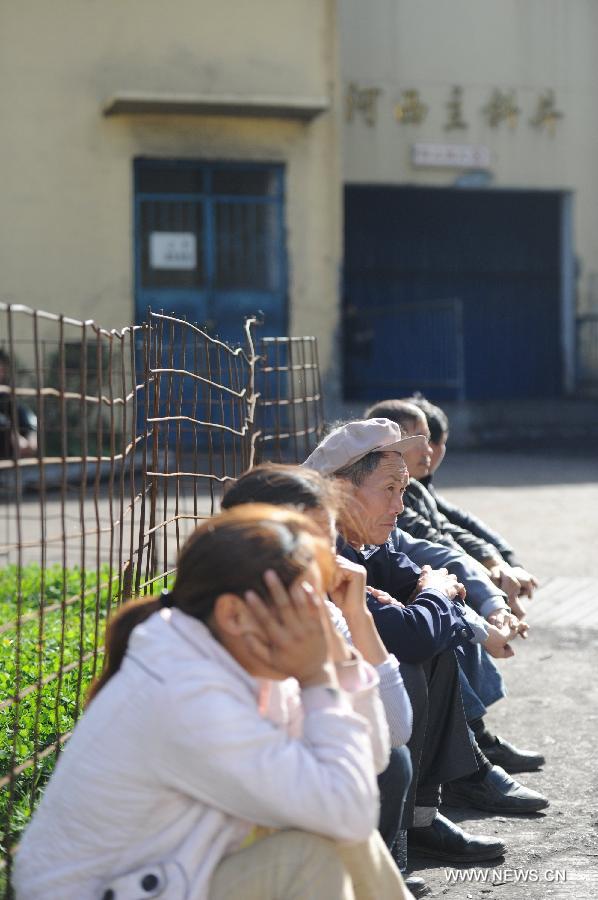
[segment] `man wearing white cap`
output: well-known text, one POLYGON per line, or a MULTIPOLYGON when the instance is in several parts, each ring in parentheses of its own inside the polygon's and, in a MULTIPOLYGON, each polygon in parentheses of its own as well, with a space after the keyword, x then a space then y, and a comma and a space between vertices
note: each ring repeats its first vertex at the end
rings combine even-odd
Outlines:
MULTIPOLYGON (((352 510, 345 512, 343 534, 353 549, 368 545, 377 550, 366 550, 364 554, 372 585, 385 590, 399 599, 410 596, 419 583, 440 592, 444 606, 436 629, 413 628, 405 623, 410 639, 402 639, 401 656, 408 661, 421 661, 443 650, 470 640, 490 645, 490 652, 496 656, 513 656, 506 640, 507 634, 491 626, 471 609, 463 604, 446 603, 447 595, 451 600, 456 596, 463 599, 465 592, 462 585, 444 569, 432 572, 429 566, 422 570, 403 553, 392 551, 386 544, 402 505, 402 497, 408 481, 408 473, 400 452, 418 445, 425 447, 425 439, 420 436, 402 438, 400 426, 388 419, 372 419, 347 423, 328 434, 303 464, 325 475, 346 480, 352 493, 352 510), (376 580, 384 580, 385 584, 376 584, 376 580)), ((379 627, 384 630, 383 620, 379 627)))
MULTIPOLYGON (((484 757, 468 734, 458 684, 458 665, 452 648, 471 640, 487 643, 489 633, 496 655, 513 655, 507 643, 511 635, 490 626, 460 602, 464 597, 464 587, 445 571, 421 570, 386 542, 403 505, 402 498, 409 476, 400 451, 423 439, 419 436, 402 439, 400 426, 387 419, 373 419, 349 423, 329 433, 304 463, 325 475, 345 480, 354 501, 342 524, 346 543, 342 554, 366 566, 369 583, 408 605, 383 604, 370 597, 369 605, 381 635, 390 652, 412 665, 402 665, 403 676, 414 706, 414 730, 410 745, 414 770, 415 806, 411 820, 409 806, 406 812, 411 847, 421 854, 451 861, 474 862, 503 855, 505 848, 501 841, 469 835, 437 813, 440 784, 476 771, 484 757)), ((529 791, 528 801, 540 809, 547 801, 529 791)))

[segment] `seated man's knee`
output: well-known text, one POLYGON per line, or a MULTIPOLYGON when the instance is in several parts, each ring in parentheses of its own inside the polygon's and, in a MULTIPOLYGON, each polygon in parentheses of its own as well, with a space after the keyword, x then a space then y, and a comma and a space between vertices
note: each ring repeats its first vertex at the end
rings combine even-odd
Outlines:
POLYGON ((421 664, 411 663, 401 663, 400 669, 407 692, 412 706, 414 717, 419 713, 423 713, 427 707, 428 701, 428 682, 424 668, 421 664))
POLYGON ((392 748, 390 757, 389 764, 382 777, 388 773, 389 777, 397 784, 404 785, 406 791, 410 785, 413 773, 411 758, 407 746, 397 748, 392 748))

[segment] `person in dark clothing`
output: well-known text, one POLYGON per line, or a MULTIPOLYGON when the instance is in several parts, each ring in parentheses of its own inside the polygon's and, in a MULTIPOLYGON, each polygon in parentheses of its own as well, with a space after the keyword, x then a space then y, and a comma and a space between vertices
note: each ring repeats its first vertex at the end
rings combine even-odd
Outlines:
MULTIPOLYGON (((511 773, 534 771, 544 764, 545 760, 543 754, 518 748, 499 736, 492 734, 487 728, 482 715, 478 714, 468 721, 482 749, 491 762, 511 773)), ((390 400, 378 404, 370 409, 374 416, 382 409, 400 425, 402 431, 407 431, 411 436, 419 434, 428 440, 428 452, 419 455, 407 450, 405 455, 409 470, 418 480, 427 476, 430 467, 432 455, 431 432, 423 411, 408 401, 390 400)), ((484 799, 478 796, 480 792, 477 786, 472 789, 471 799, 479 806, 487 808, 484 799)), ((443 445, 441 441, 436 449, 436 466, 440 464, 444 455, 443 445)), ((527 633, 527 624, 521 619, 517 630, 525 637, 527 633)), ((459 785, 461 800, 468 789, 467 786, 459 785)), ((510 595, 509 600, 512 609, 518 598, 510 595)), ((524 587, 529 574, 523 571, 522 580, 524 587)), ((451 798, 452 787, 445 792, 447 799, 451 798)), ((515 605, 515 614, 522 611, 520 605, 515 605)), ((518 581, 518 591, 522 590, 521 582, 518 581)), ((401 516, 397 521, 402 529, 401 516)), ((488 617, 494 620, 499 613, 488 617)))
MULTIPOLYGON (((421 572, 414 594, 412 586, 418 566, 409 580, 409 561, 386 543, 397 516, 403 509, 403 496, 409 477, 403 457, 409 453, 420 454, 428 442, 419 435, 402 438, 399 424, 386 419, 376 419, 349 423, 329 433, 303 464, 341 481, 351 492, 352 505, 341 515, 341 523, 349 552, 367 568, 369 584, 373 582, 372 575, 379 579, 372 587, 386 591, 408 606, 403 608, 391 605, 384 612, 374 609, 373 614, 378 628, 383 615, 388 628, 386 640, 397 641, 386 645, 400 653, 408 620, 406 611, 418 606, 421 592, 432 594, 436 589, 445 594, 442 602, 452 601, 453 615, 460 614, 463 620, 462 641, 470 640, 473 634, 465 626, 470 620, 474 629, 480 617, 462 605, 464 591, 461 585, 455 590, 456 581, 440 583, 436 580, 440 573, 449 578, 445 570, 421 572)), ((509 812, 530 812, 545 808, 549 802, 539 794, 521 786, 498 767, 493 767, 483 755, 474 740, 473 745, 478 761, 478 772, 465 778, 478 785, 471 793, 471 798, 487 808, 509 812)), ((445 614, 421 615, 421 620, 440 637, 455 636, 447 626, 451 619, 445 614)), ((507 642, 516 632, 505 624, 506 634, 503 644, 504 656, 513 655, 507 642)), ((425 814, 428 828, 435 822, 436 808, 428 808, 425 814)), ((438 835, 427 832, 425 837, 418 835, 413 839, 434 844, 438 835)), ((455 775, 453 794, 457 794, 461 785, 455 775)), ((458 684, 458 669, 454 653, 452 659, 458 684)), ((418 772, 418 760, 413 758, 414 772, 418 772)), ((415 825, 419 825, 418 816, 414 814, 415 825)), ((438 603, 439 597, 428 597, 438 603)), ((497 627, 487 624, 491 630, 497 627)))
POLYGON ((34 456, 37 451, 37 418, 28 407, 13 398, 10 385, 11 379, 11 363, 9 355, 0 347, 0 459, 10 459, 34 456))
MULTIPOLYGON (((341 551, 365 565, 370 583, 375 569, 386 569, 386 581, 372 587, 395 593, 398 604, 391 604, 382 612, 374 601, 368 601, 377 626, 384 629, 383 638, 398 653, 423 653, 417 663, 427 702, 422 730, 422 743, 417 747, 413 734, 410 744, 414 774, 417 780, 415 807, 411 821, 410 844, 419 852, 439 858, 467 860, 489 858, 498 848, 464 833, 437 812, 440 784, 452 769, 452 779, 459 778, 456 770, 476 772, 470 753, 473 748, 482 781, 491 776, 493 792, 509 794, 510 808, 527 806, 527 812, 547 805, 545 798, 520 786, 499 769, 495 773, 474 742, 468 744, 468 733, 460 697, 458 664, 451 648, 457 642, 470 640, 474 634, 462 601, 463 588, 444 570, 423 572, 413 565, 409 576, 409 561, 385 544, 400 510, 408 474, 401 455, 408 447, 423 446, 421 438, 401 439, 400 427, 385 418, 371 421, 352 422, 329 433, 303 464, 340 481, 350 490, 351 508, 344 510, 340 523, 347 542, 341 551), (441 682, 454 701, 451 705, 448 693, 438 705, 430 701, 430 692, 441 682), (436 637, 436 653, 431 658, 430 634, 436 637), (433 678, 439 665, 447 666, 440 679, 433 678)), ((504 647, 511 635, 508 628, 504 647)))

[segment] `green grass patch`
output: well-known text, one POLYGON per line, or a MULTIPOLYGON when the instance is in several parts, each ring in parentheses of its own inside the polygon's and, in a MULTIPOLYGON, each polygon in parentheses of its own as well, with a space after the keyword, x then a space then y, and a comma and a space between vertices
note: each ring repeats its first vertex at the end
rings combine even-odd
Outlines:
MULTIPOLYGON (((93 677, 101 671, 105 623, 110 600, 118 590, 118 576, 114 577, 110 586, 108 566, 97 572, 73 568, 66 570, 57 565, 43 570, 36 564, 19 569, 10 565, 0 571, 0 703, 9 702, 0 714, 0 777, 6 777, 12 770, 53 745, 63 735, 71 731, 84 705, 86 694, 93 677), (17 682, 22 699, 14 700, 17 682)), ((13 780, 12 803, 8 785, 0 790, 0 826, 3 836, 3 851, 15 842, 26 824, 56 761, 55 751, 26 769, 13 780)))

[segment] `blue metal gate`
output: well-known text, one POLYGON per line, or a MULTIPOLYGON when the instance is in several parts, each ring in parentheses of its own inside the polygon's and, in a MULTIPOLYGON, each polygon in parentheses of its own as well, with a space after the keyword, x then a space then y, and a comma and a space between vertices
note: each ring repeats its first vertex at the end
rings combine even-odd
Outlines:
POLYGON ((286 334, 287 316, 287 273, 284 234, 283 167, 279 165, 145 159, 135 160, 135 289, 137 321, 143 321, 148 307, 169 312, 204 326, 208 332, 229 343, 242 341, 243 318, 261 310, 264 314, 264 335, 286 334))
POLYGON ((367 324, 361 323, 358 309, 354 306, 346 308, 345 329, 345 390, 348 397, 368 400, 374 397, 389 398, 419 390, 430 396, 449 391, 451 397, 461 400, 465 397, 464 347, 463 336, 463 304, 459 298, 444 300, 388 304, 367 307, 367 324), (385 365, 383 360, 393 360, 393 365, 385 365), (363 396, 364 387, 369 396, 363 396))
POLYGON ((410 188, 356 185, 345 188, 344 345, 345 394, 349 400, 375 401, 421 388, 437 401, 461 399, 478 400, 557 396, 563 389, 563 359, 560 336, 561 298, 561 196, 560 192, 410 188), (460 298, 461 316, 449 312, 444 297, 460 298))

